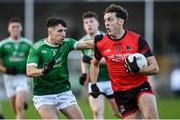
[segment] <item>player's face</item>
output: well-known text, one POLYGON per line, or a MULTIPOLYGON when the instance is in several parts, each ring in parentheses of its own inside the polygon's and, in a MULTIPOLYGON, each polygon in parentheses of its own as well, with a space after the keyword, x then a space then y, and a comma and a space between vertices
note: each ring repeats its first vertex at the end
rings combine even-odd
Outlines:
POLYGON ((66 27, 65 27, 60 24, 59 25, 54 27, 55 28, 52 28, 50 33, 51 37, 56 45, 63 44, 63 42, 66 36, 66 27))
POLYGON ((10 23, 8 27, 8 31, 9 31, 11 37, 16 38, 20 36, 21 34, 22 28, 21 24, 17 22, 12 22, 14 23, 10 23))
POLYGON ((114 37, 118 34, 119 34, 121 29, 123 25, 123 23, 122 19, 120 19, 116 17, 116 13, 112 13, 114 12, 110 13, 107 13, 104 15, 104 19, 106 30, 108 34, 109 35, 113 37, 114 37))
POLYGON ((99 24, 97 20, 95 20, 97 19, 93 17, 91 18, 86 18, 83 20, 83 24, 85 32, 88 34, 93 34, 97 32, 98 30, 99 24))

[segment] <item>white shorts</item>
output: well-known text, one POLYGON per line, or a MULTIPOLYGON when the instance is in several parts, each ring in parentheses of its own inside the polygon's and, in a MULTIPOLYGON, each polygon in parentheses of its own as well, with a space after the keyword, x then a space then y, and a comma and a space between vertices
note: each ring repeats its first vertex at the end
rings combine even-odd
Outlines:
POLYGON ((29 91, 28 83, 26 75, 20 74, 13 76, 15 75, 6 75, 5 73, 4 77, 4 81, 6 92, 8 97, 12 97, 15 96, 18 91, 29 91))
POLYGON ((76 99, 71 90, 69 91, 64 92, 57 94, 50 95, 34 96, 33 99, 34 105, 37 111, 38 111, 41 106, 44 105, 53 105, 58 109, 56 110, 60 110, 77 103, 76 99))
MULTIPOLYGON (((106 96, 113 95, 114 93, 111 86, 111 82, 109 81, 100 81, 102 82, 98 82, 96 83, 101 92, 106 96)), ((88 86, 88 93, 91 93, 92 92, 91 87, 91 83, 89 83, 88 86)))

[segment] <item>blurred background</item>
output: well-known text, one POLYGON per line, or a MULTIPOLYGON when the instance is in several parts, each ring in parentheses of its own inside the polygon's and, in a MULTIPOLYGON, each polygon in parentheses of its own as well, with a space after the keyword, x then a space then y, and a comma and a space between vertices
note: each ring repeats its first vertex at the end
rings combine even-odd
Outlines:
MULTIPOLYGON (((157 97, 163 102, 159 102, 159 107, 164 107, 164 109, 160 112, 161 118, 180 118, 180 114, 177 114, 178 109, 180 112, 180 99, 176 98, 174 94, 174 90, 171 86, 171 80, 173 79, 172 72, 174 70, 179 66, 180 62, 180 0, 113 0, 0 0, 0 41, 8 36, 7 27, 9 18, 14 17, 18 17, 22 19, 23 25, 24 30, 22 35, 35 42, 39 39, 47 37, 47 32, 45 24, 48 17, 60 17, 64 19, 67 23, 67 36, 79 40, 85 33, 83 30, 82 21, 82 17, 83 12, 88 11, 92 11, 97 13, 99 17, 100 25, 100 30, 105 30, 103 19, 103 13, 106 7, 113 3, 120 5, 127 9, 129 14, 129 18, 127 23, 125 29, 134 31, 140 34, 147 40, 150 45, 153 52, 156 57, 160 67, 160 73, 156 76, 150 78, 154 87, 157 97), (173 115, 169 115, 169 111, 171 111, 175 108, 177 108, 173 113, 173 115), (172 108, 172 110, 166 106, 168 103, 172 108), (175 103, 170 104, 170 100, 175 101, 175 103), (168 112, 164 116, 161 114, 168 112)), ((79 77, 81 72, 80 63, 80 51, 74 51, 69 54, 69 61, 70 79, 73 91, 77 96, 83 96, 81 91, 82 87, 79 84, 79 77)), ((0 80, 0 98, 2 101, 6 101, 6 97, 3 85, 2 78, 0 80)), ((11 114, 5 112, 11 109, 8 108, 6 111, 6 104, 3 104, 4 113, 7 118, 13 118, 11 114)), ((88 104, 86 97, 77 97, 80 99, 84 98, 84 103, 88 104)), ((180 78, 180 73, 179 76, 176 78, 180 78)), ((180 84, 179 89, 180 91, 180 84)))

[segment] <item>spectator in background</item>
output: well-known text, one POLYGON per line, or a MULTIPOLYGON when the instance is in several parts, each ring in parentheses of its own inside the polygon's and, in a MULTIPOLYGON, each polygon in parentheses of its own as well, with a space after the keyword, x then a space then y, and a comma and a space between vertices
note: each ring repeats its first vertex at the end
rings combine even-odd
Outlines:
POLYGON ((180 98, 180 66, 177 66, 177 67, 173 69, 170 75, 171 91, 172 90, 175 96, 180 98))
POLYGON ((9 20, 8 29, 10 35, 9 37, 5 39, 0 42, 0 57, 2 61, 2 63, 0 66, 0 72, 1 72, 5 73, 4 78, 4 82, 7 95, 10 100, 11 104, 16 115, 16 119, 23 119, 24 117, 24 111, 27 107, 27 103, 26 103, 28 92, 29 94, 29 89, 26 75, 25 74, 26 67, 26 63, 29 51, 31 46, 31 42, 25 38, 21 37, 22 28, 22 24, 19 18, 12 18, 9 20))

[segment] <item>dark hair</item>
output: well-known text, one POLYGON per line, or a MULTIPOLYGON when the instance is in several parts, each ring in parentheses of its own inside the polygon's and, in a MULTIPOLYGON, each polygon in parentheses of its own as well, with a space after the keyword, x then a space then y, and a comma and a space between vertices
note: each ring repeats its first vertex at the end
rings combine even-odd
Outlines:
POLYGON ((59 24, 60 24, 64 27, 66 27, 66 24, 64 20, 60 18, 56 17, 51 17, 53 18, 49 18, 48 17, 47 22, 46 24, 47 28, 52 27, 54 27, 58 25, 59 24))
POLYGON ((116 17, 119 18, 124 19, 124 20, 126 23, 128 18, 128 14, 127 10, 120 6, 118 5, 112 4, 106 8, 104 14, 112 12, 115 12, 116 13, 116 17))
POLYGON ((22 24, 21 23, 21 22, 20 18, 14 17, 12 18, 10 18, 8 23, 11 24, 9 23, 14 23, 14 22, 22 24))
POLYGON ((84 12, 82 16, 82 19, 88 18, 92 18, 93 17, 98 20, 98 18, 97 14, 91 11, 86 11, 88 12, 84 12))

